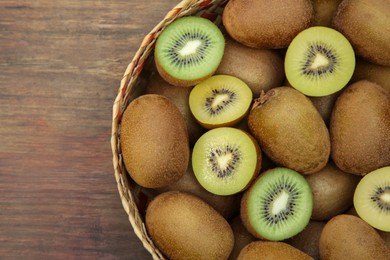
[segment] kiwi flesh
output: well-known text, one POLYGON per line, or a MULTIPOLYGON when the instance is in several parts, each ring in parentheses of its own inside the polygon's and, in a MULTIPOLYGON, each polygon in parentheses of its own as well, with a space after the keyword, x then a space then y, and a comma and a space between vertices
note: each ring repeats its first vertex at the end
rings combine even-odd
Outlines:
POLYGON ((368 80, 377 84, 381 86, 390 93, 390 66, 386 66, 375 64, 376 63, 367 62, 362 59, 358 59, 356 63, 355 70, 351 80, 351 84, 352 83, 362 80, 368 80))
POLYGON ((312 260, 313 258, 296 248, 284 242, 266 241, 254 241, 249 244, 243 248, 237 258, 237 260, 251 260, 266 259, 275 260, 279 259, 300 260, 312 260))
POLYGON ((295 236, 285 241, 287 243, 307 254, 314 258, 316 260, 320 260, 319 245, 320 236, 323 229, 326 223, 326 222, 317 221, 311 220, 304 230, 299 233, 295 236))
POLYGON ((386 166, 373 171, 364 176, 359 183, 356 188, 353 199, 353 203, 358 216, 375 228, 386 232, 390 232, 390 166, 386 166))
POLYGON ((287 50, 285 58, 285 68, 286 78, 292 86, 308 96, 325 96, 337 92, 347 85, 353 74, 355 65, 355 56, 354 51, 350 43, 342 34, 335 30, 327 27, 319 26, 313 26, 299 33, 292 41, 287 50))
POLYGON ((386 66, 390 66, 390 15, 390 2, 387 0, 344 0, 339 5, 332 22, 332 27, 341 32, 351 43, 355 50, 357 55, 370 62, 386 66))
POLYGON ((333 109, 330 124, 331 143, 332 145, 331 156, 337 167, 345 172, 360 175, 364 175, 376 169, 390 164, 390 94, 380 86, 372 82, 366 80, 362 80, 349 85, 340 95, 337 100, 333 109))
POLYGON ((200 137, 194 146, 192 154, 192 165, 195 176, 201 185, 210 192, 217 195, 230 195, 238 193, 246 189, 259 174, 261 162, 261 154, 259 146, 253 137, 249 134, 239 129, 228 127, 220 127, 208 131, 200 137))
POLYGON ((248 85, 240 79, 236 77, 228 75, 215 75, 198 84, 192 89, 189 98, 189 107, 196 120, 204 127, 208 129, 224 126, 233 126, 240 122, 247 113, 251 104, 253 95, 248 85))
POLYGON ((321 221, 328 220, 348 209, 353 203, 353 196, 356 187, 361 178, 358 176, 344 172, 337 168, 331 160, 330 160, 324 168, 318 172, 305 177, 311 187, 313 194, 313 210, 311 219, 321 221))
POLYGON ((151 201, 147 209, 145 220, 147 231, 155 244, 168 259, 213 259, 217 260, 224 259, 228 259, 234 244, 234 237, 233 232, 228 222, 216 211, 208 204, 196 196, 183 192, 175 191, 171 191, 160 194, 151 201))
POLYGON ((208 19, 195 16, 182 17, 169 24, 161 33, 157 39, 154 54, 155 61, 157 69, 161 76, 169 83, 176 86, 185 87, 190 87, 213 75, 222 59, 225 41, 222 33, 218 27, 208 19))
POLYGON ((144 94, 157 94, 162 95, 166 97, 172 101, 178 108, 182 114, 186 122, 187 127, 188 131, 190 146, 192 147, 195 143, 198 138, 206 131, 196 120, 192 114, 189 108, 189 97, 191 90, 191 88, 176 87, 166 82, 158 73, 154 73, 151 77, 149 81, 146 86, 144 94))
POLYGON ((304 95, 295 89, 290 87, 278 87, 272 89, 256 100, 248 116, 248 124, 250 131, 259 143, 262 150, 277 165, 290 168, 303 174, 310 174, 319 171, 327 164, 330 152, 330 142, 328 130, 321 116, 309 99, 304 95))
POLYGON ((251 89, 254 97, 259 97, 262 90, 266 91, 274 87, 281 86, 284 79, 284 64, 281 55, 276 50, 266 49, 256 49, 248 47, 228 37, 227 36, 223 58, 216 72, 217 75, 232 75, 244 81, 251 89))
POLYGON ((170 191, 180 191, 189 193, 194 195, 200 198, 206 202, 210 205, 217 211, 226 219, 228 219, 238 212, 240 207, 241 194, 238 194, 223 196, 216 195, 206 190, 200 185, 195 176, 192 169, 192 164, 190 159, 187 171, 179 180, 165 187, 156 189, 159 193, 170 191))
POLYGON ((143 95, 133 100, 127 107, 124 113, 121 121, 120 136, 120 144, 124 163, 127 170, 134 181, 142 187, 151 188, 156 188, 166 186, 176 181, 182 177, 186 171, 189 160, 190 154, 188 135, 186 124, 184 119, 178 108, 167 98, 163 96, 155 94, 143 95))
POLYGON ((313 207, 312 192, 310 186, 303 176, 295 171, 285 168, 278 167, 262 173, 244 194, 241 201, 240 215, 244 225, 251 234, 258 238, 274 241, 279 241, 290 238, 303 230, 309 222, 313 207))
POLYGON ((310 0, 293 0, 289 1, 279 0, 268 1, 262 0, 230 0, 224 9, 222 19, 224 27, 230 36, 237 41, 250 47, 265 49, 276 49, 285 48, 300 31, 310 26, 314 15, 312 4, 310 0))
POLYGON ((363 220, 355 216, 345 214, 341 214, 334 217, 326 223, 321 233, 319 246, 320 248, 320 254, 321 260, 348 259, 389 259, 390 250, 387 247, 384 241, 376 231, 363 220))

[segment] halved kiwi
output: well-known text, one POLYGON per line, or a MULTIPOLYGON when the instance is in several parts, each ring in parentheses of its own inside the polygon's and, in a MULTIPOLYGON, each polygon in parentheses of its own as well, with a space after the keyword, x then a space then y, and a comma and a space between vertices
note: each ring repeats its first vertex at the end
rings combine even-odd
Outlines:
POLYGON ((229 195, 237 193, 248 187, 252 180, 256 178, 259 172, 261 163, 261 153, 259 147, 254 138, 244 131, 235 128, 227 127, 221 127, 210 130, 201 136, 195 144, 193 149, 192 158, 192 165, 195 176, 201 185, 210 192, 219 195, 229 195))
POLYGON ((355 209, 360 218, 361 218, 373 227, 383 231, 390 232, 390 166, 386 166, 373 171, 364 176, 357 185, 354 195, 353 201, 355 209))
POLYGON ((225 41, 222 33, 216 25, 206 18, 191 16, 180 18, 168 25, 157 38, 154 55, 157 69, 161 76, 168 82, 173 85, 187 87, 192 86, 209 77, 214 73, 221 62, 224 50, 224 45, 225 41))
POLYGON ((244 194, 241 203, 240 215, 245 226, 254 236, 273 241, 280 241, 291 237, 302 231, 308 225, 312 212, 313 200, 310 186, 304 177, 292 169, 278 167, 262 173, 252 185, 244 194))
POLYGON ((236 77, 228 75, 215 75, 203 81, 195 86, 192 90, 189 96, 189 106, 192 113, 200 124, 209 129, 224 126, 232 126, 238 123, 248 112, 251 104, 253 95, 251 90, 245 82, 236 77))
POLYGON ((355 66, 355 56, 354 51, 350 43, 342 34, 335 30, 330 28, 319 26, 313 26, 299 33, 292 41, 287 50, 285 58, 285 69, 286 77, 292 86, 308 96, 325 96, 337 92, 345 86, 351 78, 353 74, 355 66))

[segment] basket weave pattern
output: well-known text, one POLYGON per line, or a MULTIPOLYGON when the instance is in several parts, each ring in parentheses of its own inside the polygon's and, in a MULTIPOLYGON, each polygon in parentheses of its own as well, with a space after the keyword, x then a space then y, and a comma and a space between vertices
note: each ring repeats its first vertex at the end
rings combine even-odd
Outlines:
POLYGON ((148 235, 146 230, 142 213, 146 207, 148 195, 145 191, 131 180, 125 168, 122 158, 120 143, 120 130, 121 116, 130 101, 141 93, 140 88, 144 87, 144 84, 150 76, 150 71, 154 71, 153 52, 156 39, 164 28, 173 21, 180 17, 192 15, 201 16, 210 19, 219 26, 221 23, 221 15, 227 0, 184 0, 167 13, 163 20, 155 26, 149 34, 145 36, 139 48, 131 62, 127 67, 121 81, 117 96, 113 105, 111 145, 113 156, 113 163, 117 185, 121 201, 124 209, 128 215, 131 224, 135 233, 141 241, 146 250, 148 250, 154 259, 166 259, 163 255, 155 246, 148 235))

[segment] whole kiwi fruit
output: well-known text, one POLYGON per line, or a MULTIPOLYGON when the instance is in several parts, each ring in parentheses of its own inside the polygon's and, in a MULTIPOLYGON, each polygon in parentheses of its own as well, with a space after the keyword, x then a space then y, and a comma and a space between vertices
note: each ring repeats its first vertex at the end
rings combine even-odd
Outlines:
POLYGON ((300 260, 309 260, 313 258, 303 252, 284 242, 264 241, 254 241, 249 244, 243 248, 237 258, 237 260, 251 260, 266 259, 275 260, 279 259, 300 260))
POLYGON ((278 87, 270 90, 265 94, 256 99, 248 117, 248 125, 251 132, 258 141, 262 149, 272 161, 279 165, 290 168, 303 174, 310 174, 319 171, 325 166, 328 161, 330 150, 330 142, 328 130, 321 116, 309 99, 297 90, 290 87, 278 87))
POLYGON ((332 22, 334 28, 342 33, 351 43, 357 55, 371 62, 382 65, 390 66, 390 1, 386 0, 343 0, 339 5, 332 22))
POLYGON ((228 259, 234 244, 234 237, 233 232, 228 222, 216 211, 208 204, 196 196, 183 192, 175 191, 171 191, 160 194, 152 200, 147 209, 145 220, 147 230, 155 245, 170 259, 213 259, 217 260, 224 259, 228 259))
POLYGON ((184 118, 178 108, 167 98, 161 95, 153 94, 143 95, 133 100, 127 107, 122 118, 120 132, 120 142, 124 163, 127 170, 134 181, 142 187, 151 188, 156 188, 166 186, 180 179, 186 171, 188 165, 190 153, 187 128, 184 118))
POLYGON ((326 166, 318 172, 307 176, 306 179, 310 185, 313 193, 313 209, 311 219, 321 221, 328 220, 346 210, 353 204, 353 196, 356 187, 361 178, 358 176, 344 172, 337 168, 331 160, 330 160, 326 166))
POLYGON ((366 80, 362 80, 349 85, 340 95, 337 99, 331 115, 330 128, 331 141, 332 147, 331 152, 331 156, 337 167, 345 172, 360 175, 364 175, 383 166, 390 165, 390 94, 380 86, 372 82, 366 80))
POLYGON ((266 49, 278 49, 287 47, 294 37, 302 30, 310 26, 314 15, 312 3, 310 0, 289 0, 291 1, 277 0, 270 1, 264 0, 230 0, 224 9, 222 18, 223 24, 231 37, 241 43, 250 47, 266 49))
POLYGON ((390 250, 386 245, 384 240, 380 236, 373 228, 361 219, 352 215, 343 214, 341 215, 337 215, 327 222, 322 231, 319 244, 321 260, 348 259, 362 260, 371 259, 389 259, 390 250))
POLYGON ((284 67, 282 57, 276 50, 264 49, 256 49, 248 47, 228 37, 225 39, 225 49, 223 58, 215 74, 220 74, 231 75, 241 79, 249 86, 253 93, 253 97, 259 97, 262 90, 267 91, 271 88, 281 86, 284 79, 284 67))

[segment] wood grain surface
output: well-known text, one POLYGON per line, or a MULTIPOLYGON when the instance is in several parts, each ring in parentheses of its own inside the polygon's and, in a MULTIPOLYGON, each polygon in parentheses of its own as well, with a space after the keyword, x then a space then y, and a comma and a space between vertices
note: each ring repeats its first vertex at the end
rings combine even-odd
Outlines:
POLYGON ((13 0, 1 0, 0 5, 0 259, 152 259, 134 233, 121 204, 114 177, 110 144, 112 106, 123 74, 145 35, 150 31, 179 0, 37 0, 31 1, 13 0))

